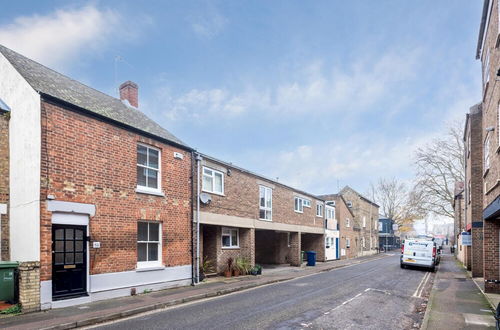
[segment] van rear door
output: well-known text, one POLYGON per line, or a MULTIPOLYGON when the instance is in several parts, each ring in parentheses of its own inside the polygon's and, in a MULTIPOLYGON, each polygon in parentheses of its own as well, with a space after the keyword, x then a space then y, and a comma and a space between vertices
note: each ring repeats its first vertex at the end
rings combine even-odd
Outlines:
POLYGON ((430 241, 406 241, 405 244, 403 262, 411 264, 419 265, 430 266, 434 263, 433 258, 433 250, 434 242, 430 241))

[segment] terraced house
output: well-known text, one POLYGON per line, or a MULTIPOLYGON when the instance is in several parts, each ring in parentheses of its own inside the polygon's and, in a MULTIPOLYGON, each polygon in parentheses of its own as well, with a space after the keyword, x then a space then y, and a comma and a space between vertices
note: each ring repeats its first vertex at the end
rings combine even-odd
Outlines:
POLYGON ((191 177, 192 171, 192 149, 141 112, 138 97, 138 86, 130 81, 120 85, 120 99, 109 96, 69 78, 0 45, 0 209, 2 225, 2 259, 20 262, 19 298, 25 311, 59 307, 139 292, 145 289, 156 289, 191 283, 192 273, 191 245, 192 215, 191 177))
MULTIPOLYGON (((287 264, 299 266, 302 262, 301 251, 313 250, 317 252, 317 260, 325 261, 325 220, 327 207, 322 199, 231 164, 206 155, 199 155, 197 162, 199 177, 199 196, 200 204, 197 216, 200 224, 198 257, 210 260, 215 266, 217 272, 222 272, 229 258, 245 258, 252 264, 287 264)), ((333 229, 337 227, 334 217, 334 211, 330 211, 328 219, 333 229)), ((328 239, 329 246, 336 252, 335 242, 328 239)))
POLYGON ((355 226, 360 229, 358 232, 358 251, 357 255, 360 256, 369 255, 377 253, 379 244, 378 239, 378 229, 379 207, 378 205, 350 187, 346 185, 339 193, 345 200, 347 205, 354 215, 355 226))

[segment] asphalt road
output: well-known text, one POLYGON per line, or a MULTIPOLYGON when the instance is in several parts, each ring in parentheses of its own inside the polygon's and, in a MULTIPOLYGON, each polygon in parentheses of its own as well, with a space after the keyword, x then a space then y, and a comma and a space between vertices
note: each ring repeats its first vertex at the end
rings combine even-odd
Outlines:
POLYGON ((409 269, 401 269, 399 265, 399 253, 389 257, 318 274, 220 297, 180 306, 135 317, 100 326, 99 329, 362 329, 409 329, 421 322, 422 315, 416 312, 423 300, 420 288, 425 281, 429 287, 433 275, 425 270, 409 269))

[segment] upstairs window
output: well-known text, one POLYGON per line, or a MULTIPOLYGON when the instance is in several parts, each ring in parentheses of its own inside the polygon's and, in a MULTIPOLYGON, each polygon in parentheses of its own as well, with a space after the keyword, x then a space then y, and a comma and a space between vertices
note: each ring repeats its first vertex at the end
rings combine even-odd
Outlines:
POLYGON ((311 206, 311 200, 305 199, 303 199, 303 206, 306 207, 310 208, 311 206))
POLYGON ((347 217, 345 223, 346 227, 350 227, 350 219, 348 218, 347 217))
POLYGON ((137 184, 138 188, 145 190, 154 191, 160 191, 160 152, 158 149, 147 146, 138 143, 137 148, 137 184))
POLYGON ((490 155, 489 151, 490 147, 490 136, 488 133, 486 139, 484 142, 484 171, 487 171, 490 167, 490 155))
POLYGON ((203 186, 202 190, 206 192, 218 194, 223 195, 224 193, 224 176, 222 172, 205 167, 203 167, 203 181, 202 186, 203 186))
POLYGON ((332 207, 326 207, 326 219, 335 219, 335 209, 332 207))
POLYGON ((263 220, 272 220, 272 189, 268 187, 263 186, 259 186, 259 208, 260 206, 259 214, 259 218, 263 220))
POLYGON ((144 267, 161 266, 161 227, 159 223, 149 222, 138 222, 137 245, 138 268, 144 267))
POLYGON ((294 200, 294 208, 295 212, 299 213, 303 213, 303 199, 299 197, 295 197, 294 200))
POLYGON ((353 206, 351 201, 347 201, 346 204, 348 208, 352 208, 353 206))
POLYGON ((316 216, 319 217, 323 217, 323 204, 317 203, 316 206, 316 216))
POLYGON ((485 59, 483 65, 483 88, 486 89, 486 87, 489 81, 490 71, 490 56, 488 48, 486 51, 485 59))
POLYGON ((346 238, 346 248, 350 248, 350 238, 346 238))
POLYGON ((365 227, 366 227, 366 218, 367 217, 363 216, 362 221, 362 226, 365 227))

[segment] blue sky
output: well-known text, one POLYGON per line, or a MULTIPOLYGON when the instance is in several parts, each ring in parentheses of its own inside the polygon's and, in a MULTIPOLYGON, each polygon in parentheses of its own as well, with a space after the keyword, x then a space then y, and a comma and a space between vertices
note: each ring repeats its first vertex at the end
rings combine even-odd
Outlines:
POLYGON ((363 192, 380 177, 396 177, 409 181, 413 174, 412 151, 442 133, 449 123, 463 118, 468 108, 480 100, 481 67, 474 56, 483 1, 225 1, 120 1, 48 1, 17 1, 3 7, 0 13, 0 43, 106 93, 117 96, 117 85, 128 79, 140 84, 139 103, 142 110, 187 143, 203 152, 313 193, 330 193, 347 184, 363 192))

